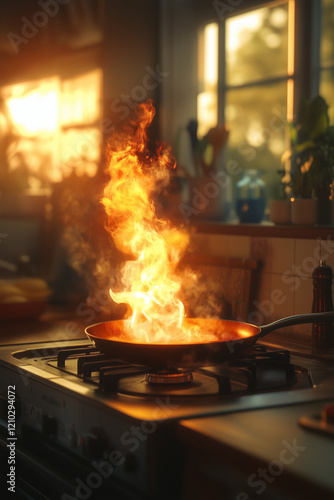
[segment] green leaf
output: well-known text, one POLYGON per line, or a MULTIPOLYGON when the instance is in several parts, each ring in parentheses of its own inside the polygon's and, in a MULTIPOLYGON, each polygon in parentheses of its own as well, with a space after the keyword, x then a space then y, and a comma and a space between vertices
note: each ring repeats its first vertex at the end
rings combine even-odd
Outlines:
POLYGON ((295 151, 296 153, 300 153, 310 148, 312 148, 316 145, 315 144, 312 140, 308 140, 300 144, 295 147, 295 151))
POLYGON ((304 99, 301 100, 299 109, 297 117, 297 123, 301 128, 304 133, 305 139, 314 139, 321 135, 325 133, 329 124, 328 110, 328 106, 326 102, 321 96, 317 96, 311 101, 304 99))
POLYGON ((321 96, 317 96, 311 101, 310 106, 310 118, 312 125, 311 132, 315 130, 318 120, 325 122, 324 128, 322 134, 326 131, 328 124, 329 126, 328 109, 329 107, 326 102, 321 96))
POLYGON ((293 125, 295 124, 290 123, 289 126, 290 133, 291 147, 294 147, 297 143, 297 128, 293 125))
POLYGON ((315 121, 314 125, 311 130, 309 136, 310 139, 315 139, 320 136, 326 133, 326 132, 328 125, 328 118, 327 113, 319 116, 317 120, 315 121))

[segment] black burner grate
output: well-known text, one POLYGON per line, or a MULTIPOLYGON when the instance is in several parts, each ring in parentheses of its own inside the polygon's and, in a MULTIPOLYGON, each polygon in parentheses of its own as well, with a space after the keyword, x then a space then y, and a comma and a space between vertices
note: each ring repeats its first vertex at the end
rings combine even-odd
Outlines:
MULTIPOLYGON (((257 345, 248 353, 242 357, 231 360, 219 366, 198 369, 194 371, 192 382, 177 384, 151 384, 145 380, 145 374, 149 372, 148 367, 130 365, 119 360, 115 360, 106 355, 101 353, 91 345, 69 347, 65 349, 60 349, 57 356, 56 366, 64 372, 76 375, 85 382, 93 384, 101 392, 110 394, 120 392, 145 396, 170 393, 179 396, 244 394, 273 391, 291 387, 296 383, 299 371, 290 361, 290 355, 289 351, 281 349, 267 351, 266 346, 257 345)), ((54 366, 53 362, 48 363, 54 366)))
POLYGON ((252 351, 246 356, 237 359, 233 359, 221 366, 212 368, 200 368, 199 372, 216 378, 219 386, 219 394, 229 394, 239 392, 251 393, 280 388, 289 387, 295 383, 297 379, 297 374, 295 366, 290 363, 290 352, 286 350, 281 350, 267 351, 266 346, 255 346, 252 351))

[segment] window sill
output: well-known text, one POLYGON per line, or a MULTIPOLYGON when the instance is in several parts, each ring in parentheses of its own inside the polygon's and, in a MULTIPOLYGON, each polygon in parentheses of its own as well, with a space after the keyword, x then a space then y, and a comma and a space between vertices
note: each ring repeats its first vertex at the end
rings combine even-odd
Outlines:
POLYGON ((300 226, 292 225, 280 226, 267 222, 260 224, 248 224, 224 223, 204 221, 192 224, 197 233, 234 235, 260 237, 294 238, 295 239, 315 239, 319 238, 326 239, 334 239, 334 226, 300 226))

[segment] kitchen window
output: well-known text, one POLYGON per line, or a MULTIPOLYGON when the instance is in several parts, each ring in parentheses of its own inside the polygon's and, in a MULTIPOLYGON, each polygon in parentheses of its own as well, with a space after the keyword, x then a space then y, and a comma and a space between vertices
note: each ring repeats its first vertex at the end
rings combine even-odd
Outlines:
POLYGON ((79 176, 83 175, 94 176, 98 168, 101 152, 101 133, 99 127, 101 102, 102 70, 97 68, 77 75, 65 78, 54 76, 8 85, 1 88, 1 135, 6 148, 2 152, 4 156, 1 168, 1 183, 3 191, 24 192, 39 194, 50 188, 52 183, 60 181, 73 172, 79 176))
POLYGON ((334 34, 334 0, 322 0, 321 5, 320 24, 319 22, 321 35, 319 38, 320 47, 319 48, 319 55, 316 59, 319 61, 318 72, 319 81, 318 86, 320 95, 322 95, 330 106, 329 113, 331 123, 334 123, 334 92, 333 88, 334 80, 334 48, 333 44, 334 34))
MULTIPOLYGON (((211 103, 216 103, 216 122, 225 122, 230 132, 224 160, 228 162, 232 160, 243 169, 259 169, 267 187, 267 193, 270 198, 279 194, 274 191, 277 187, 277 171, 281 166, 281 157, 286 147, 286 128, 287 120, 291 120, 293 115, 294 72, 294 0, 290 0, 259 7, 248 11, 232 15, 223 22, 215 24, 218 33, 217 44, 219 44, 217 94, 216 99, 211 96, 211 103)), ((199 130, 203 130, 202 123, 208 124, 207 109, 203 106, 198 106, 198 114, 199 130)), ((214 25, 210 24, 204 27, 204 36, 208 28, 212 30, 214 25)), ((201 103, 201 96, 210 92, 199 93, 198 103, 201 103)), ((209 113, 213 115, 212 105, 209 113)), ((204 50, 204 58, 208 51, 204 50)), ((215 124, 211 118, 211 126, 215 124)), ((212 95, 215 89, 210 89, 212 95)))
POLYGON ((199 87, 197 98, 197 119, 199 123, 198 132, 203 135, 212 126, 225 122, 231 133, 225 150, 224 164, 231 160, 243 169, 258 169, 266 185, 268 200, 280 196, 282 191, 277 171, 282 168, 281 158, 284 151, 289 148, 289 131, 288 124, 296 114, 301 97, 307 98, 320 93, 330 105, 329 114, 332 123, 334 118, 334 94, 333 90, 334 72, 333 30, 334 22, 334 0, 316 0, 308 2, 297 0, 267 2, 249 2, 253 8, 246 10, 246 3, 220 2, 213 2, 218 19, 203 26, 198 39, 199 87), (216 81, 204 78, 206 70, 210 75, 217 75, 216 81), (216 58, 212 56, 214 42, 219 54, 216 58), (216 71, 212 68, 207 69, 210 62, 216 66, 216 71))

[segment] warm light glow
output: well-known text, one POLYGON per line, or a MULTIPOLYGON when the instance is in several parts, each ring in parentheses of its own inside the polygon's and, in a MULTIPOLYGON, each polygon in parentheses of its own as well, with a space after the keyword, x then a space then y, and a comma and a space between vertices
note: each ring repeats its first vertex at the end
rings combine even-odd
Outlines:
POLYGON ((205 88, 216 85, 218 80, 218 23, 212 23, 204 27, 204 82, 205 88))
MULTIPOLYGON (((295 5, 295 0, 289 0, 288 5, 288 50, 287 71, 289 76, 292 77, 294 76, 295 64, 295 5)), ((293 120, 294 108, 294 79, 290 77, 287 81, 287 121, 290 122, 293 120)))
POLYGON ((8 106, 12 120, 20 133, 24 135, 33 135, 37 133, 52 133, 57 129, 58 115, 58 96, 56 90, 45 90, 38 89, 28 93, 21 97, 14 97, 8 100, 8 106))
POLYGON ((78 175, 86 174, 92 176, 96 174, 100 159, 101 139, 101 133, 98 127, 98 121, 101 114, 101 98, 102 70, 98 68, 79 76, 64 80, 57 76, 5 86, 0 89, 0 96, 6 104, 7 113, 0 116, 0 137, 9 131, 16 136, 8 148, 8 163, 10 172, 23 167, 27 175, 28 190, 48 189, 50 182, 59 182, 73 171, 78 175))
MULTIPOLYGON (((177 265, 188 244, 189 236, 186 231, 173 227, 170 221, 158 218, 152 196, 157 194, 158 187, 166 186, 169 180, 170 167, 174 165, 169 149, 159 149, 154 157, 147 155, 147 129, 153 119, 155 112, 153 105, 149 102, 138 106, 137 111, 137 118, 125 132, 119 132, 111 138, 109 168, 110 181, 105 188, 102 202, 108 217, 108 230, 112 236, 115 244, 128 258, 121 270, 121 285, 119 290, 110 290, 111 297, 115 302, 128 304, 131 309, 131 316, 126 322, 127 332, 136 342, 165 343, 191 342, 195 340, 195 328, 184 327, 183 322, 185 316, 184 305, 178 297, 183 277, 177 270, 177 265)), ((196 339, 204 340, 206 332, 196 331, 196 339)), ((209 335, 207 341, 215 339, 214 335, 209 335)))
POLYGON ((62 125, 67 125, 79 123, 92 123, 100 118, 100 101, 95 97, 101 93, 99 92, 102 80, 102 71, 96 68, 96 70, 86 73, 77 77, 62 81, 61 90, 60 120, 62 125))
POLYGON ((313 162, 313 156, 311 156, 309 160, 305 161, 303 165, 302 165, 300 169, 302 174, 308 172, 313 162))
POLYGON ((232 58, 239 48, 249 40, 254 32, 259 30, 262 26, 264 14, 264 9, 257 9, 256 11, 239 15, 228 19, 226 23, 226 51, 232 58))
POLYGON ((290 77, 287 81, 287 119, 288 123, 293 121, 294 113, 294 80, 290 77))
POLYGON ((197 107, 198 137, 202 137, 207 133, 209 129, 217 125, 218 115, 218 98, 217 94, 218 76, 218 23, 211 23, 206 25, 200 38, 199 45, 199 79, 202 84, 203 91, 198 94, 197 99, 197 107))
POLYGON ((203 137, 209 130, 217 125, 217 93, 214 91, 206 91, 198 94, 197 99, 197 105, 198 127, 198 137, 203 137))
POLYGON ((295 0, 289 0, 288 5, 288 56, 287 71, 289 76, 293 76, 294 74, 295 57, 294 53, 295 49, 295 0))
POLYGON ((241 327, 240 328, 239 330, 238 328, 238 336, 241 338, 247 338, 251 336, 250 331, 241 327))

